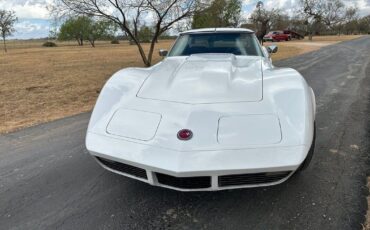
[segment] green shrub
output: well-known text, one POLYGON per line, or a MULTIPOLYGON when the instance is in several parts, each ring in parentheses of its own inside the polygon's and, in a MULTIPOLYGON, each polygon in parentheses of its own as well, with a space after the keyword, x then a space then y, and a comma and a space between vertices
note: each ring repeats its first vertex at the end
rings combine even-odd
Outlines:
POLYGON ((56 43, 48 41, 48 42, 43 43, 43 45, 41 46, 46 47, 57 47, 56 43))
POLYGON ((115 39, 111 41, 111 44, 120 44, 120 43, 118 39, 115 39))

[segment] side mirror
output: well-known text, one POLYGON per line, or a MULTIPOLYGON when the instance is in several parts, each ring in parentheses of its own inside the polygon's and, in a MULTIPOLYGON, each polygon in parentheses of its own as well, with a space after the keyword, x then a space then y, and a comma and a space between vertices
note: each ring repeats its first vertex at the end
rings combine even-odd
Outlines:
POLYGON ((159 50, 159 56, 164 57, 166 57, 168 55, 168 51, 163 49, 159 50))
POLYGON ((270 53, 271 54, 272 53, 276 53, 278 51, 278 47, 276 45, 272 45, 267 47, 266 48, 269 54, 270 53))

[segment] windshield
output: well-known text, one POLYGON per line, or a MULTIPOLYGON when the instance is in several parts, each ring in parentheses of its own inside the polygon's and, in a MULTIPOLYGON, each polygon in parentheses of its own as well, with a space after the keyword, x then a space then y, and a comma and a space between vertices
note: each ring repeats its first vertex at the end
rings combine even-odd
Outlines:
POLYGON ((237 55, 250 56, 263 56, 258 42, 254 34, 250 33, 226 33, 216 32, 214 33, 204 33, 184 34, 179 37, 173 47, 168 56, 188 56, 193 54, 210 53, 225 53, 237 55))

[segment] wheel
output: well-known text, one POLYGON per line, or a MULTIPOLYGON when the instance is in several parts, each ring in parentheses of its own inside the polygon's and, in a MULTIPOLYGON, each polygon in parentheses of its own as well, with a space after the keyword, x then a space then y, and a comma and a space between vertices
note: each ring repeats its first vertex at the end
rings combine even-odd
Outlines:
POLYGON ((303 162, 299 167, 297 170, 297 172, 300 172, 305 170, 309 165, 312 159, 314 152, 315 145, 316 133, 316 125, 314 122, 314 133, 312 143, 308 153, 305 160, 303 162))

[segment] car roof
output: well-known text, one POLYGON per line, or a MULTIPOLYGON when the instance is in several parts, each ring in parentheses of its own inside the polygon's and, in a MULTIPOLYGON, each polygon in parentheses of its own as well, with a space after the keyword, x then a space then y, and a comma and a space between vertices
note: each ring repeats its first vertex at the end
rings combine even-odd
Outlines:
POLYGON ((241 28, 205 28, 203 29, 196 29, 190 30, 183 32, 179 33, 181 34, 198 33, 202 33, 219 32, 240 32, 253 33, 255 32, 249 29, 241 28))

